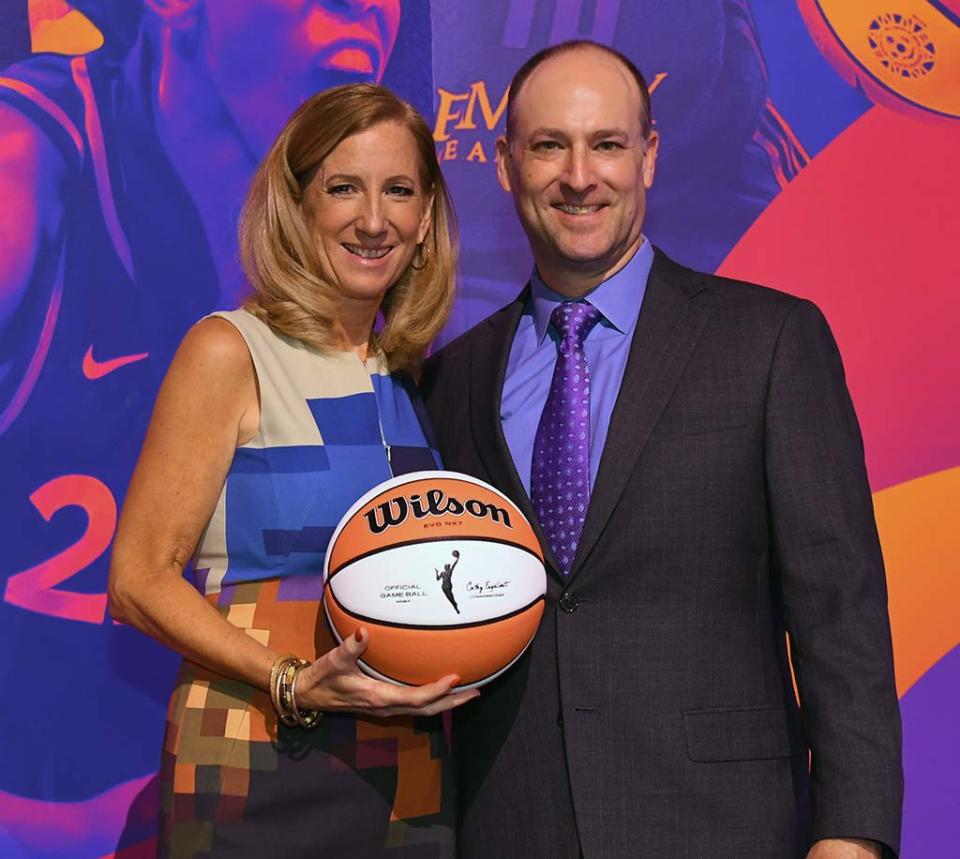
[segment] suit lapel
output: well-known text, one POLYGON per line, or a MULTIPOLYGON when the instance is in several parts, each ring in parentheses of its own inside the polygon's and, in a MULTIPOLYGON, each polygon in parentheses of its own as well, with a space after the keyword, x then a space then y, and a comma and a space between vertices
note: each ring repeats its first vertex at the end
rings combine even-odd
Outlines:
POLYGON ((709 311, 689 300, 705 287, 701 279, 688 277, 686 271, 670 261, 658 250, 651 270, 644 299, 608 432, 583 530, 569 577, 571 581, 577 576, 604 529, 650 436, 694 349, 709 316, 709 311))
POLYGON ((533 526, 543 551, 547 569, 560 583, 565 581, 546 538, 541 529, 504 437, 500 415, 503 388, 510 351, 529 291, 528 286, 515 301, 489 318, 471 345, 470 360, 470 408, 473 431, 478 451, 492 483, 514 501, 533 526))

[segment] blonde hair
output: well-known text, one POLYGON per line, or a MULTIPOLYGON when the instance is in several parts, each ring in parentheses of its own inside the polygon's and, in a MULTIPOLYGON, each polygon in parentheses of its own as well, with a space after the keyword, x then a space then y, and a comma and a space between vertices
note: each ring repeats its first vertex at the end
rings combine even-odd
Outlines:
POLYGON ((326 157, 346 138, 382 122, 397 122, 409 130, 415 140, 425 192, 433 194, 431 227, 414 258, 423 265, 410 265, 388 291, 380 309, 386 323, 371 343, 384 354, 390 370, 416 369, 427 346, 447 320, 452 305, 457 252, 455 220, 451 200, 438 163, 431 131, 417 110, 385 88, 374 84, 350 84, 329 89, 310 98, 293 113, 257 170, 240 219, 240 259, 254 291, 243 306, 279 332, 325 352, 341 348, 336 327, 340 305, 337 289, 322 276, 317 250, 303 214, 303 194, 326 157))

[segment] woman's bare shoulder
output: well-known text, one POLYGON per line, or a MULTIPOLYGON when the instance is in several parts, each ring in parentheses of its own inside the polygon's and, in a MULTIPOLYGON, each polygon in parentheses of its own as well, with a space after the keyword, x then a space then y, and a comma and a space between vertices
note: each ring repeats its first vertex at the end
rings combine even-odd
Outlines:
POLYGON ((162 387, 158 405, 169 406, 178 410, 193 408, 224 417, 232 416, 238 420, 244 415, 256 413, 258 399, 256 377, 252 358, 244 338, 232 324, 221 318, 208 317, 192 326, 179 346, 162 387))
POLYGON ((232 377, 237 374, 252 373, 252 359, 246 342, 237 328, 225 319, 218 317, 207 317, 194 324, 186 334, 178 349, 173 364, 207 375, 232 377))

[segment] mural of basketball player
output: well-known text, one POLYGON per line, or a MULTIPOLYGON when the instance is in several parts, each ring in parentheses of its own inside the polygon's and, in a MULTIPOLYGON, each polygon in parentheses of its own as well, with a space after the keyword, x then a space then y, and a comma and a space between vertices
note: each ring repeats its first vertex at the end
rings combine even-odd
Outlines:
POLYGON ((3 708, 0 736, 48 739, 1 744, 0 789, 22 796, 80 800, 153 770, 165 704, 144 689, 165 686, 174 666, 169 657, 105 615, 107 548, 161 377, 187 327, 209 311, 234 304, 245 287, 236 261, 235 220, 250 177, 266 146, 291 111, 310 94, 331 85, 362 80, 391 80, 398 92, 430 66, 426 0, 404 2, 413 19, 401 28, 401 0, 334 0, 305 3, 288 0, 71 0, 104 33, 104 47, 83 57, 40 53, 0 71, 0 448, 4 493, 0 535, 5 548, 0 577, 0 621, 10 658, 2 678, 11 685, 26 682, 34 658, 56 658, 64 670, 62 695, 102 705, 72 709, 70 731, 58 730, 54 706, 33 719, 21 708, 3 708), (385 71, 395 49, 417 68, 385 71))
POLYGON ((458 606, 453 594, 453 590, 452 579, 453 571, 459 561, 460 553, 456 550, 451 551, 454 559, 452 564, 448 563, 444 565, 442 571, 435 569, 437 582, 442 579, 442 589, 444 594, 459 615, 460 614, 458 606))
MULTIPOLYGON (((356 0, 303 4, 280 0, 256 3, 219 0, 73 0, 107 36, 103 49, 85 57, 37 55, 0 73, 0 195, 15 202, 17 217, 5 220, 0 231, 0 326, 5 371, 0 388, 0 433, 22 409, 48 352, 58 319, 77 316, 65 306, 64 277, 89 307, 93 283, 104 283, 110 301, 127 292, 167 293, 162 301, 146 301, 151 318, 170 325, 159 336, 171 349, 198 312, 234 303, 245 287, 236 261, 235 219, 254 167, 286 117, 310 94, 331 85, 382 78, 399 33, 401 0, 356 0), (77 260, 70 247, 83 232, 90 248, 77 260)), ((155 363, 167 364, 141 346, 124 355, 148 353, 155 363)))

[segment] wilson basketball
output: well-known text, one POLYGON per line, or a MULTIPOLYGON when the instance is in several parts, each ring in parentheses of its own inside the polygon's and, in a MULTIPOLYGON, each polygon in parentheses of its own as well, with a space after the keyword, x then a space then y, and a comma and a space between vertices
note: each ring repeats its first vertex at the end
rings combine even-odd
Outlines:
POLYGON ((352 506, 336 528, 327 550, 324 568, 324 609, 335 636, 341 641, 362 624, 369 632, 369 645, 359 665, 371 676, 403 685, 421 685, 453 673, 460 676, 459 690, 489 682, 519 658, 532 639, 542 616, 546 582, 542 553, 534 531, 519 509, 502 493, 480 480, 453 472, 430 471, 399 476, 374 487, 352 506))

